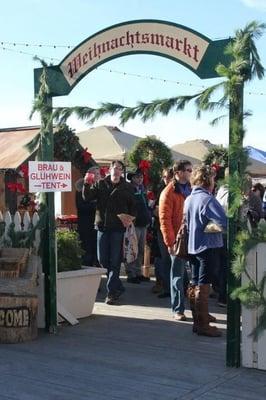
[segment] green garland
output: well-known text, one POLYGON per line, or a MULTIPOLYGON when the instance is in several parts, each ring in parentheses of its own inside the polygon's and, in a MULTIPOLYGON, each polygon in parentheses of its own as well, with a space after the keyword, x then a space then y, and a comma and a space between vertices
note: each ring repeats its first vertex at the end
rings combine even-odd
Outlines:
POLYGON ((93 158, 85 159, 84 154, 85 150, 80 143, 78 136, 75 135, 75 131, 65 124, 60 124, 62 125, 57 126, 54 136, 54 156, 56 160, 63 161, 71 161, 76 168, 84 175, 91 166, 97 165, 93 158))

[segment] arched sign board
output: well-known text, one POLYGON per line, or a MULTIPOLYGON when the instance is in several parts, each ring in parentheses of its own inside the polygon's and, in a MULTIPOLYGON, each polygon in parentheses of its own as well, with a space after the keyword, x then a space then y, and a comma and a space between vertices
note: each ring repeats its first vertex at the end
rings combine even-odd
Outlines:
MULTIPOLYGON (((118 24, 105 29, 89 37, 80 44, 63 59, 59 65, 47 67, 48 77, 47 76, 51 96, 56 96, 67 95, 85 75, 102 64, 116 58, 133 54, 152 54, 168 58, 181 64, 191 70, 202 79, 218 77, 215 68, 220 63, 228 65, 229 57, 224 54, 224 50, 230 39, 212 41, 205 36, 191 29, 181 25, 169 22, 153 20, 138 20, 118 24)), ((42 68, 34 69, 35 94, 39 91, 39 80, 42 68)))

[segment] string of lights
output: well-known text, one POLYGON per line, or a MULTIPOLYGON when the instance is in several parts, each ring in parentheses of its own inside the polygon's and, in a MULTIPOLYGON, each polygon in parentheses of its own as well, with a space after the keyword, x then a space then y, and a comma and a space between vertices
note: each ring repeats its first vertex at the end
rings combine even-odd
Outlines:
POLYGON ((3 46, 7 46, 5 45, 17 47, 18 46, 28 47, 51 48, 55 48, 53 49, 60 48, 65 48, 70 49, 75 47, 71 45, 63 45, 45 44, 39 44, 23 43, 15 42, 1 41, 0 44, 3 46))
MULTIPOLYGON (((35 44, 25 43, 11 42, 1 41, 0 44, 1 44, 0 49, 6 51, 17 53, 46 60, 50 60, 52 62, 59 62, 62 60, 57 58, 48 56, 42 56, 20 50, 15 49, 15 47, 23 46, 28 48, 32 47, 45 48, 55 48, 53 49, 61 48, 65 48, 69 49, 74 48, 74 46, 68 45, 62 45, 40 44, 35 44), (5 46, 13 46, 11 48, 5 46)), ((121 71, 110 69, 108 68, 98 67, 97 70, 99 70, 111 73, 119 74, 125 76, 130 76, 142 79, 160 81, 164 83, 169 83, 178 85, 182 85, 191 87, 195 87, 204 89, 208 87, 203 85, 198 85, 187 82, 183 82, 147 75, 138 74, 121 71)), ((249 95, 266 96, 266 93, 258 92, 246 91, 245 93, 249 95)))
POLYGON ((11 48, 6 48, 8 47, 1 46, 0 49, 4 51, 12 52, 21 54, 33 57, 37 57, 45 60, 56 61, 60 61, 59 59, 46 56, 39 56, 36 54, 26 52, 19 50, 15 50, 11 48))

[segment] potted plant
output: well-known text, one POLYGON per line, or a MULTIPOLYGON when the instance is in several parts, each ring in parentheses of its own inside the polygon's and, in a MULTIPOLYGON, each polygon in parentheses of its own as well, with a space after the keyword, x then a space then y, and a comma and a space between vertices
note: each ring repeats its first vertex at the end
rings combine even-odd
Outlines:
POLYGON ((82 318, 91 315, 102 274, 107 271, 103 268, 87 267, 82 267, 82 256, 84 252, 81 248, 77 232, 68 230, 62 231, 58 230, 56 234, 57 244, 57 263, 58 267, 57 280, 57 301, 58 313, 62 315, 65 312, 75 318, 82 318))

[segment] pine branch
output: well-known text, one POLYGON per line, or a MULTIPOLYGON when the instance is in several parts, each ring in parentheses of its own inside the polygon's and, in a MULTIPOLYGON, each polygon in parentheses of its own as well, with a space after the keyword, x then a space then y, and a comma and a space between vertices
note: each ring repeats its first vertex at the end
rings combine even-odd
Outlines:
POLYGON ((225 119, 226 118, 228 118, 228 115, 226 114, 222 114, 224 115, 221 115, 217 117, 210 121, 210 125, 214 127, 218 125, 220 122, 221 121, 225 119))
POLYGON ((41 134, 39 132, 31 141, 24 146, 28 151, 30 153, 32 153, 38 148, 40 141, 41 134))
POLYGON ((121 105, 117 103, 116 104, 112 103, 110 103, 104 102, 106 103, 101 103, 100 107, 98 109, 94 109, 92 113, 91 112, 92 117, 90 118, 89 123, 93 123, 100 118, 106 115, 114 115, 120 112, 126 108, 126 107, 121 105))

